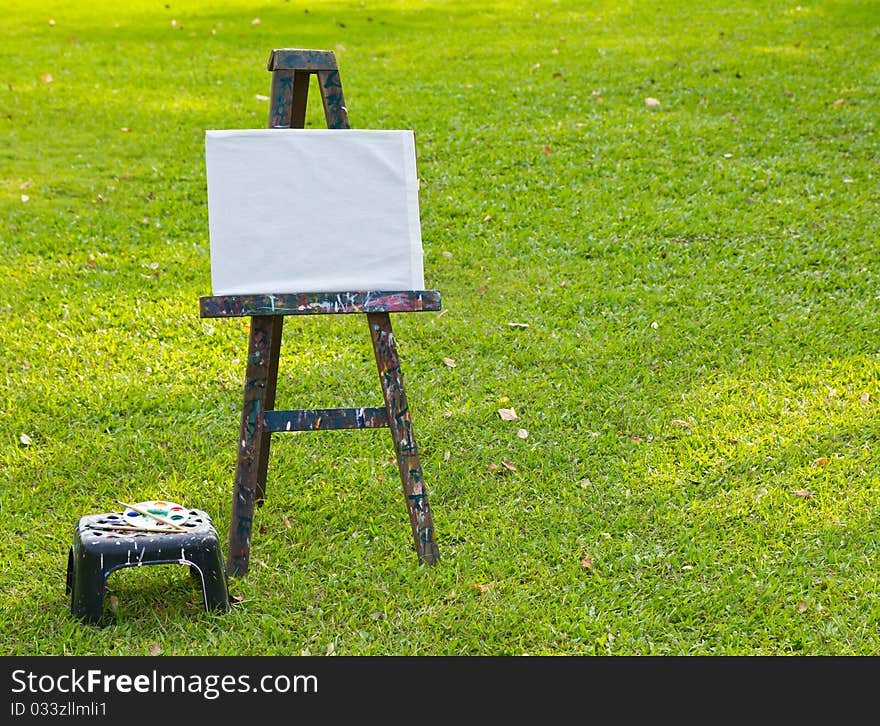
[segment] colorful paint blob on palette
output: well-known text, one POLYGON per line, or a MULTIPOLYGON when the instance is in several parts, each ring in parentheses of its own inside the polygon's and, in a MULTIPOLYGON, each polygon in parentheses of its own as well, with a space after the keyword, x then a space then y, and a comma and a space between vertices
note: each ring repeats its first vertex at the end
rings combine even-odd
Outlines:
POLYGON ((161 500, 150 500, 136 503, 130 507, 127 507, 124 513, 126 524, 145 529, 165 530, 169 528, 167 522, 180 526, 184 524, 189 517, 189 511, 178 503, 161 500))

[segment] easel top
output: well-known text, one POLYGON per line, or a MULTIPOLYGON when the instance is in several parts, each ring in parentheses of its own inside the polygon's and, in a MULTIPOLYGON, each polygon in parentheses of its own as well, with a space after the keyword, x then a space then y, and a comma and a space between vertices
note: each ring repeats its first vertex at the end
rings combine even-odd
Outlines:
POLYGON ((267 65, 269 71, 293 70, 308 71, 331 71, 338 70, 335 54, 331 51, 325 50, 293 49, 274 49, 270 54, 267 65))

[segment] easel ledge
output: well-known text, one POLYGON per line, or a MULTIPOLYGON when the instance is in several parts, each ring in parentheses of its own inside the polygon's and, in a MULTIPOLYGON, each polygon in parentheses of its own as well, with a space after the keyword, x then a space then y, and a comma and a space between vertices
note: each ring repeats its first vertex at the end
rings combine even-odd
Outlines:
POLYGON ((208 318, 277 315, 341 314, 350 313, 435 312, 441 309, 440 292, 436 290, 407 291, 316 292, 312 293, 266 294, 214 296, 200 297, 200 318, 208 318))

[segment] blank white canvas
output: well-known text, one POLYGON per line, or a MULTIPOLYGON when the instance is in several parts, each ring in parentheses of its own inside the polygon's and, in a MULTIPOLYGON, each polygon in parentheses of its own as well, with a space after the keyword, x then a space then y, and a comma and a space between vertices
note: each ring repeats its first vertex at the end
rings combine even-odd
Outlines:
POLYGON ((206 131, 206 165, 212 288, 213 295, 424 289, 414 132, 408 130, 247 129, 206 131))

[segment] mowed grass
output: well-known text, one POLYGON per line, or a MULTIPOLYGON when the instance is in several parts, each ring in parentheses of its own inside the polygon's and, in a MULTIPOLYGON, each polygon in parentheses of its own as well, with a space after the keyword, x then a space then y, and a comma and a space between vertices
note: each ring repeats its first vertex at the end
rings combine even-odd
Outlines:
MULTIPOLYGON (((0 426, 0 648, 5 654, 679 655, 880 655, 878 413, 880 402, 880 303, 878 150, 880 6, 867 2, 398 2, 231 2, 27 3, 2 0, 0 16, 0 199, 2 387, 0 426), (265 505, 257 511, 250 574, 229 582, 235 605, 229 615, 205 614, 183 567, 128 568, 109 578, 107 628, 74 622, 64 590, 67 551, 79 516, 114 509, 114 500, 168 498, 207 510, 226 541, 249 320, 201 320, 197 298, 211 293, 203 132, 266 126, 269 50, 287 47, 335 49, 353 127, 416 130, 427 287, 442 291, 444 312, 393 316, 442 559, 433 569, 418 565, 387 431, 275 435, 265 505), (498 408, 514 408, 518 421, 502 421, 498 408)), ((286 319, 277 407, 379 405, 382 400, 362 316, 286 319)), ((307 122, 324 125, 313 85, 307 122)))

